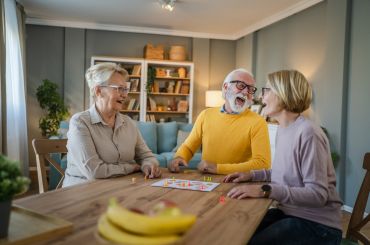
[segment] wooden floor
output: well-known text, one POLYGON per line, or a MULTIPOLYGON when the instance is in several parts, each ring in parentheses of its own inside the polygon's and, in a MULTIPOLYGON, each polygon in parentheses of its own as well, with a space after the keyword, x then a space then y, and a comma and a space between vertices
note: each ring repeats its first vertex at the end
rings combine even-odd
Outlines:
MULTIPOLYGON (((345 237, 345 236, 349 222, 351 213, 344 211, 343 212, 343 237, 345 237)), ((370 237, 370 223, 368 223, 362 230, 363 233, 368 237, 370 237)))

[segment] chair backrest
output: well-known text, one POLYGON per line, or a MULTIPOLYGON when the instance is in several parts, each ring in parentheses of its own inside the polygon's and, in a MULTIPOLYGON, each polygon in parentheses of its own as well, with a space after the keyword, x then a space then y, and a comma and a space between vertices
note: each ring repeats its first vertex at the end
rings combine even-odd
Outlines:
POLYGON ((361 229, 369 222, 370 218, 369 213, 364 219, 364 215, 369 195, 370 185, 370 153, 366 153, 364 157, 363 166, 366 171, 366 173, 358 194, 352 214, 350 220, 346 236, 346 238, 357 242, 359 240, 365 244, 370 244, 370 241, 368 237, 362 233, 361 234, 361 229))
POLYGON ((67 139, 58 139, 54 140, 48 139, 33 139, 32 143, 36 156, 37 172, 39 189, 39 193, 42 193, 48 191, 48 186, 47 169, 46 162, 49 166, 51 165, 60 173, 61 177, 56 188, 60 188, 63 182, 64 178, 64 171, 56 161, 50 157, 50 153, 67 153, 67 149, 66 147, 67 143, 67 139))

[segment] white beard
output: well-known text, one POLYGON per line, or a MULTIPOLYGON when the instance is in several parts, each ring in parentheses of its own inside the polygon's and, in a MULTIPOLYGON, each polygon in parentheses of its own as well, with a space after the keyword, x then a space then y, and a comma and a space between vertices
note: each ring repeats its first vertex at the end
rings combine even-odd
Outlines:
POLYGON ((248 107, 252 105, 252 101, 247 98, 247 96, 245 96, 241 93, 236 93, 236 94, 229 90, 226 93, 226 98, 229 103, 230 107, 233 112, 238 114, 244 112, 248 107), (236 102, 236 98, 239 98, 237 97, 244 99, 245 101, 243 105, 238 105, 236 102))

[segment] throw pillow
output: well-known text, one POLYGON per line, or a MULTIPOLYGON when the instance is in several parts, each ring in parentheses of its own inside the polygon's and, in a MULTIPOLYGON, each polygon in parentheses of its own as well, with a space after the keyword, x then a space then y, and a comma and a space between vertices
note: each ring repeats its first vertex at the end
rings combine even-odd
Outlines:
POLYGON ((152 122, 137 122, 137 126, 145 142, 151 151, 156 154, 157 152, 157 128, 156 123, 152 122))
MULTIPOLYGON (((172 152, 176 152, 178 149, 184 142, 189 135, 190 133, 190 131, 187 131, 179 130, 177 136, 177 143, 176 147, 172 150, 172 152)), ((201 149, 198 149, 197 152, 201 152, 201 149)))
POLYGON ((184 130, 179 130, 177 136, 177 143, 176 147, 172 150, 172 152, 176 152, 180 146, 181 146, 188 136, 189 136, 190 132, 182 131, 184 130))

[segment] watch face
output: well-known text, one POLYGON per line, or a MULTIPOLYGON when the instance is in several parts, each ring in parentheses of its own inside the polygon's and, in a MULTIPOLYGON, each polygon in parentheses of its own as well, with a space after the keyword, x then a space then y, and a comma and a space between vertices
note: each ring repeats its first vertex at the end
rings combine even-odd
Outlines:
POLYGON ((262 185, 262 187, 261 187, 264 192, 268 192, 271 191, 271 186, 266 184, 267 185, 262 185))

